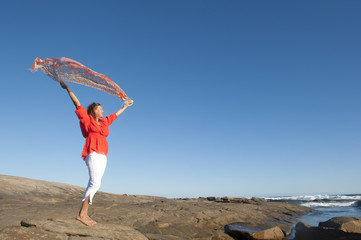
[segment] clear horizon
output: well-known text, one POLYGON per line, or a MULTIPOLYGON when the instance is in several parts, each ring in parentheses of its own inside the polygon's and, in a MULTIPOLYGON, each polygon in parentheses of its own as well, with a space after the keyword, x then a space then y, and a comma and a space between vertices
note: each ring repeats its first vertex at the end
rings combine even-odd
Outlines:
MULTIPOLYGON (((84 142, 73 106, 65 91, 54 81, 40 71, 32 73, 28 70, 36 57, 67 57, 75 60, 115 81, 135 103, 110 126, 108 162, 100 191, 115 193, 171 197, 230 196, 262 196, 274 194, 360 193, 361 145, 361 62, 360 1, 244 1, 144 1, 72 1, 60 2, 48 2, 8 1, 2 4, 0 19, 3 36, 0 40, 2 83, 0 96, 6 118, 2 118, 2 153, 0 174, 59 182, 86 187, 88 180, 88 170, 80 157, 84 142)), ((68 83, 84 107, 93 102, 101 102, 106 116, 118 110, 122 104, 120 100, 106 93, 76 84, 68 83)))
MULTIPOLYGON (((220 198, 224 197, 237 198, 250 198, 254 197, 259 198, 281 198, 286 197, 284 198, 291 197, 305 197, 322 196, 327 197, 340 195, 343 196, 353 196, 353 195, 361 197, 361 192, 357 193, 357 192, 353 193, 347 192, 325 192, 321 193, 288 193, 290 194, 284 193, 280 194, 274 193, 272 193, 264 195, 246 196, 242 195, 236 196, 224 196, 213 195, 205 196, 185 196, 171 197, 156 195, 143 195, 146 196, 162 197, 171 198, 200 198, 213 197, 220 198)), ((114 194, 123 194, 125 193, 108 192, 100 189, 99 191, 114 194)), ((33 178, 28 178, 30 179, 44 181, 48 181, 48 180, 33 178)), ((86 188, 86 186, 76 185, 74 185, 74 186, 86 188)), ((1 174, 3 175, 12 177, 12 176, 12 175, 1 174)), ((142 194, 138 194, 134 193, 135 194, 128 194, 131 195, 140 195, 142 194)), ((13 176, 14 177, 23 177, 21 176, 13 176)), ((61 183, 63 182, 55 182, 57 183, 61 183)), ((68 184, 70 183, 62 183, 64 184, 68 184)), ((354 200, 357 201, 357 199, 354 200)), ((55 181, 50 181, 53 182, 55 181)))

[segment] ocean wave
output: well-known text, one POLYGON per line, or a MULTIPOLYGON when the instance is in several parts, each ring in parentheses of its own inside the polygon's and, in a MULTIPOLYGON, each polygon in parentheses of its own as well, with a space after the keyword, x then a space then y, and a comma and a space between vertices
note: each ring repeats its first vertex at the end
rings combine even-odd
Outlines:
POLYGON ((341 194, 335 195, 321 194, 317 194, 315 195, 310 195, 290 196, 286 196, 268 197, 264 198, 267 200, 274 201, 308 201, 306 202, 313 201, 354 201, 361 200, 361 194, 341 194))
POLYGON ((312 201, 318 199, 327 199, 331 196, 327 195, 305 195, 301 196, 289 196, 273 197, 265 198, 268 200, 273 200, 277 201, 280 200, 284 201, 284 200, 301 201, 312 201))
POLYGON ((299 205, 312 208, 315 207, 350 207, 355 206, 357 202, 355 201, 351 202, 306 202, 299 205))

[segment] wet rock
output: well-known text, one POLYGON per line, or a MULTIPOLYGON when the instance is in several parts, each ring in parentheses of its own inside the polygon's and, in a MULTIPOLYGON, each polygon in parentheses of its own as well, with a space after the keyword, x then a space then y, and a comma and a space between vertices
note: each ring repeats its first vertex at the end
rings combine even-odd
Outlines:
POLYGON ((348 233, 341 230, 335 229, 331 229, 319 227, 311 227, 300 231, 296 231, 296 234, 294 240, 361 240, 361 234, 353 233, 348 233))
POLYGON ((294 240, 361 240, 361 234, 354 232, 346 232, 349 231, 358 231, 358 224, 360 219, 356 218, 342 217, 336 217, 338 218, 333 218, 325 222, 321 222, 318 227, 312 227, 307 224, 301 222, 297 224, 295 228, 296 232, 294 240), (343 229, 348 231, 341 230, 343 229))
POLYGON ((332 228, 341 230, 345 232, 358 233, 360 233, 361 235, 361 220, 360 218, 352 217, 335 217, 327 221, 319 223, 319 227, 332 228))
POLYGON ((245 230, 241 230, 237 228, 238 227, 233 224, 229 224, 224 227, 225 233, 229 234, 232 237, 236 239, 253 240, 254 238, 252 236, 252 232, 247 231, 245 230))
POLYGON ((278 224, 277 226, 281 229, 284 235, 284 236, 288 236, 291 235, 292 231, 292 228, 290 226, 283 224, 278 224))
POLYGON ((243 239, 249 240, 253 240, 258 239, 256 240, 267 239, 281 239, 285 236, 281 229, 278 226, 263 230, 257 232, 257 228, 245 228, 241 229, 234 225, 230 224, 225 226, 225 232, 236 239, 244 240, 243 239))
POLYGON ((295 229, 297 231, 303 231, 308 229, 312 227, 308 224, 303 222, 300 222, 296 224, 295 229))

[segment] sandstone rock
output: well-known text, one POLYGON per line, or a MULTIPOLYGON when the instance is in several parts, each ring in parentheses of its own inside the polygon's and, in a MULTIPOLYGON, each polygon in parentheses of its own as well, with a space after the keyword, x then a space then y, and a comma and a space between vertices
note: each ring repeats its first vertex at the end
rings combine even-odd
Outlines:
POLYGON ((266 202, 265 199, 261 198, 252 197, 251 200, 255 203, 262 203, 266 202))
POLYGON ((335 217, 327 221, 319 223, 319 227, 324 227, 337 229, 341 230, 345 232, 360 233, 361 235, 361 220, 360 218, 352 217, 335 217))
POLYGON ((239 201, 240 203, 247 204, 253 204, 254 203, 253 200, 246 198, 240 198, 239 201))
MULTIPOLYGON (((3 240, 35 240, 55 240, 53 239, 62 240, 75 240, 70 238, 66 235, 55 233, 47 232, 44 230, 39 229, 34 227, 30 227, 10 226, 12 227, 8 227, 1 229, 0 234, 0 239, 3 240)), ((83 238, 83 239, 90 240, 90 239, 83 238)), ((97 240, 99 239, 95 239, 93 240, 97 240)))
POLYGON ((295 229, 297 231, 303 231, 308 229, 312 227, 306 223, 300 222, 296 224, 295 229))
POLYGON ((361 240, 361 234, 355 233, 348 233, 341 230, 329 228, 315 227, 308 227, 310 228, 305 228, 302 230, 296 230, 295 238, 292 240, 361 240))
POLYGON ((256 198, 254 197, 250 199, 248 198, 229 198, 228 201, 232 203, 236 203, 249 204, 261 204, 266 202, 265 200, 261 198, 256 198))
POLYGON ((253 240, 258 239, 256 240, 267 239, 281 239, 285 236, 281 229, 278 226, 271 228, 259 231, 259 229, 255 228, 246 228, 248 227, 241 228, 235 224, 225 225, 225 232, 229 234, 231 236, 237 239, 246 239, 253 240))
POLYGON ((281 229, 284 235, 284 236, 288 236, 291 235, 292 231, 292 227, 289 226, 284 224, 278 224, 277 226, 281 229))
POLYGON ((225 202, 215 197, 183 200, 149 196, 131 195, 126 196, 106 193, 100 191, 95 195, 94 203, 89 210, 90 217, 99 223, 93 227, 86 227, 74 219, 76 214, 79 210, 80 201, 85 189, 65 184, 0 175, 0 193, 0 239, 24 239, 23 232, 31 239, 42 240, 64 239, 68 240, 109 239, 120 232, 124 232, 124 238, 133 234, 129 239, 134 239, 147 237, 161 240, 166 239, 231 240, 230 236, 224 232, 224 226, 233 222, 239 222, 251 226, 263 226, 258 231, 276 226, 281 222, 291 223, 298 217, 312 211, 310 208, 282 203, 261 202, 256 199, 241 198, 237 199, 228 198, 230 202, 225 202), (31 218, 23 221, 19 227, 19 221, 27 218, 31 218), (98 234, 114 234, 107 236, 98 234), (47 220, 55 217, 57 220, 47 220), (235 204, 234 200, 241 204, 235 204))
POLYGON ((353 240, 361 240, 361 234, 353 232, 345 232, 342 228, 348 231, 357 231, 358 228, 356 227, 360 220, 360 219, 356 218, 342 217, 336 217, 338 218, 333 218, 328 221, 319 223, 319 227, 312 227, 307 224, 301 222, 297 224, 295 228, 296 232, 294 240, 353 240))
POLYGON ((207 197, 207 200, 210 201, 216 201, 216 197, 207 197))
POLYGON ((229 199, 230 202, 233 203, 242 203, 242 198, 233 198, 229 199))
POLYGON ((25 220, 21 221, 21 225, 28 227, 33 228, 33 231, 43 231, 61 235, 66 236, 72 236, 74 237, 79 236, 90 237, 93 239, 97 238, 108 239, 113 239, 136 240, 148 240, 145 236, 136 230, 129 227, 111 224, 103 224, 99 223, 91 227, 88 227, 75 220, 71 221, 63 221, 51 219, 44 221, 25 220))
POLYGON ((20 225, 24 227, 36 227, 36 224, 38 224, 31 219, 25 219, 21 221, 20 225))
MULTIPOLYGON (((209 201, 219 202, 230 203, 234 203, 251 204, 261 204, 266 202, 265 199, 261 198, 254 198, 256 197, 248 198, 230 198, 225 196, 225 197, 220 198, 218 197, 207 197, 206 199, 209 201)), ((199 198, 200 200, 204 198, 199 198)))
POLYGON ((233 224, 229 224, 224 227, 225 232, 228 234, 232 237, 236 239, 253 240, 255 239, 252 236, 252 232, 240 230, 233 224))
POLYGON ((170 226, 172 224, 168 223, 165 223, 157 222, 156 225, 157 228, 166 228, 170 226))
POLYGON ((154 234, 146 234, 146 237, 150 240, 186 240, 188 239, 177 237, 172 235, 168 235, 154 234))
POLYGON ((251 235, 256 239, 282 239, 284 236, 284 234, 281 229, 277 226, 272 228, 262 231, 258 232, 257 232, 251 235))

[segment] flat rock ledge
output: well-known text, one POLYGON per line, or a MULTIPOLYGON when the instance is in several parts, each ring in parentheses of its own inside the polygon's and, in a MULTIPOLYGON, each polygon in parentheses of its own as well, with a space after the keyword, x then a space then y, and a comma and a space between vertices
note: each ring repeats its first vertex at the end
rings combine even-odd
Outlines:
MULTIPOLYGON (((72 240, 77 239, 81 240, 88 239, 128 239, 135 240, 139 239, 160 240, 230 240, 234 239, 225 232, 224 226, 236 222, 244 225, 266 229, 272 228, 276 226, 282 230, 281 223, 289 226, 293 225, 298 217, 313 211, 309 208, 285 203, 268 202, 263 199, 255 198, 249 199, 245 198, 213 197, 193 199, 169 199, 161 197, 122 194, 122 195, 97 192, 94 203, 88 213, 91 218, 98 222, 95 226, 87 227, 75 219, 75 215, 79 211, 80 201, 84 193, 84 188, 71 185, 17 177, 0 175, 0 210, 1 214, 0 223, 0 239, 24 239, 45 240, 61 239, 72 240)), ((280 232, 276 227, 273 232, 280 232)))
POLYGON ((17 227, 10 227, 3 229, 0 235, 0 239, 6 240, 9 239, 35 239, 50 240, 57 239, 61 240, 90 239, 96 239, 94 240, 102 239, 137 240, 148 240, 148 238, 138 231, 130 227, 111 224, 105 224, 99 223, 92 227, 88 227, 77 221, 67 221, 54 219, 50 219, 43 221, 29 219, 21 220, 21 226, 17 227))

